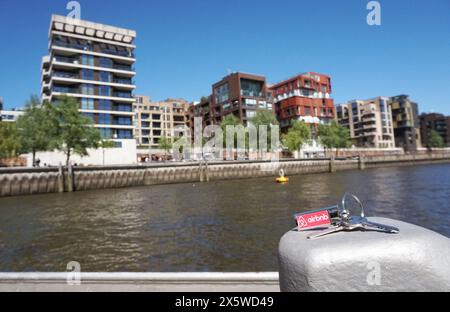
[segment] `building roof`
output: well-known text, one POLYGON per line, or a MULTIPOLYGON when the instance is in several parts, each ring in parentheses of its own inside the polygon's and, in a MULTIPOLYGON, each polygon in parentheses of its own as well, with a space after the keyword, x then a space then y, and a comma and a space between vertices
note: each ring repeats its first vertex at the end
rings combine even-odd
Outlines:
POLYGON ((124 43, 131 44, 136 36, 136 31, 123 28, 96 23, 83 20, 79 20, 59 15, 52 15, 51 23, 49 33, 50 34, 52 30, 69 32, 80 35, 102 39, 110 40, 124 43))

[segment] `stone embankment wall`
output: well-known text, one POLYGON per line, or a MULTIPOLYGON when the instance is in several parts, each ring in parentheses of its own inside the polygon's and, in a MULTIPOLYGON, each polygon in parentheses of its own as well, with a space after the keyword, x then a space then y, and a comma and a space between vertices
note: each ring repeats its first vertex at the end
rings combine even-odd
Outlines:
POLYGON ((283 169, 288 176, 311 173, 322 173, 339 171, 380 167, 443 162, 450 162, 450 154, 435 154, 424 155, 398 155, 347 160, 337 159, 288 160, 277 163, 248 161, 242 162, 221 162, 205 164, 194 163, 178 164, 162 164, 146 166, 87 167, 51 168, 12 168, 0 169, 0 197, 48 193, 66 192, 126 187, 178 183, 201 182, 229 179, 238 179, 262 177, 273 177, 278 176, 279 169, 283 169))

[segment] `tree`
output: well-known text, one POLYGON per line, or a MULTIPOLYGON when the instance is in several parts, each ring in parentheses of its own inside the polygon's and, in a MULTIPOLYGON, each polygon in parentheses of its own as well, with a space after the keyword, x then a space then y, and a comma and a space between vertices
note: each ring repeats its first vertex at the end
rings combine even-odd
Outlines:
POLYGON ((17 156, 21 147, 20 140, 18 140, 17 128, 15 123, 5 122, 0 122, 0 159, 4 158, 8 158, 17 156))
MULTIPOLYGON (((256 116, 251 119, 251 123, 255 126, 258 134, 258 138, 259 138, 259 127, 262 126, 267 126, 267 137, 268 143, 267 141, 268 147, 271 143, 271 126, 275 125, 279 125, 279 123, 272 111, 266 110, 259 110, 256 114, 256 116)), ((258 139, 258 144, 259 144, 259 140, 258 139)))
POLYGON ((25 112, 23 115, 18 118, 17 123, 18 133, 23 152, 28 153, 32 153, 32 163, 34 167, 36 163, 36 152, 51 150, 54 146, 56 133, 57 129, 52 111, 51 104, 47 102, 41 104, 37 96, 31 96, 30 100, 27 102, 25 112))
MULTIPOLYGON (((220 125, 221 128, 223 133, 223 141, 224 147, 226 147, 227 137, 226 130, 228 126, 230 126, 234 127, 242 125, 238 117, 237 117, 233 114, 229 114, 224 117, 220 125)), ((234 136, 234 141, 233 146, 236 147, 237 143, 237 133, 235 133, 234 136)))
POLYGON ((342 126, 338 122, 334 121, 327 125, 322 125, 324 124, 319 125, 319 138, 321 143, 327 148, 331 149, 336 147, 336 155, 339 148, 347 148, 351 146, 351 141, 349 131, 348 129, 342 126))
POLYGON ((164 150, 166 158, 168 153, 172 148, 172 143, 170 138, 165 136, 160 138, 158 145, 158 148, 164 150))
POLYGON ((57 122, 57 133, 56 142, 57 148, 65 153, 66 157, 66 166, 70 165, 70 158, 74 153, 82 156, 88 156, 88 148, 97 148, 100 146, 101 138, 100 133, 94 126, 93 121, 89 118, 82 115, 79 111, 79 105, 75 99, 67 96, 63 96, 59 98, 58 104, 52 105, 54 117, 57 122))
POLYGON ((441 148, 445 146, 444 140, 442 136, 436 131, 435 130, 431 130, 430 135, 429 133, 428 146, 426 147, 431 148, 441 148))
POLYGON ((299 151, 302 146, 311 138, 311 130, 309 126, 303 121, 294 121, 292 125, 287 134, 283 135, 282 140, 284 146, 286 146, 291 153, 299 151))

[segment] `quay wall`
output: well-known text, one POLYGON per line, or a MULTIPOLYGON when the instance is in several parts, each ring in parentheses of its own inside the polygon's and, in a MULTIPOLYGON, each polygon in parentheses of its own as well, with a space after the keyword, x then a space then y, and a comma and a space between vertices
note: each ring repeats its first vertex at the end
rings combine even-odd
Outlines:
POLYGON ((140 186, 145 186, 178 183, 205 182, 229 179, 241 179, 261 177, 277 177, 281 168, 289 176, 312 173, 321 173, 393 166, 450 162, 450 153, 432 153, 434 154, 402 155, 396 155, 376 157, 361 157, 357 159, 317 159, 283 160, 278 163, 249 161, 233 162, 192 163, 162 164, 142 166, 110 166, 55 168, 0 168, 0 197, 50 193, 55 193, 140 186))

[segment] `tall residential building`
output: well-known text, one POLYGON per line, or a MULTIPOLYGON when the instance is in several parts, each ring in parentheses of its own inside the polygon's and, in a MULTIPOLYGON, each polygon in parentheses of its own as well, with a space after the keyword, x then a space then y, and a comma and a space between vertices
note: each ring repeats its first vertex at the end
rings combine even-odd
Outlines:
POLYGON ((420 120, 422 143, 423 146, 428 146, 428 141, 432 130, 436 131, 443 139, 446 146, 450 148, 450 116, 444 116, 443 114, 433 113, 425 114, 420 115, 420 120))
POLYGON ((188 121, 188 112, 189 104, 186 100, 180 99, 170 99, 160 102, 152 102, 149 96, 137 95, 134 107, 134 135, 139 149, 145 149, 145 152, 158 149, 159 142, 162 137, 169 137, 172 141, 181 134, 188 121))
POLYGON ((331 84, 331 79, 329 76, 312 72, 308 72, 291 78, 278 83, 271 87, 274 98, 276 115, 279 121, 282 131, 285 131, 291 126, 293 121, 298 120, 303 121, 311 125, 313 129, 319 124, 326 124, 334 119, 335 111, 334 102, 331 96, 332 91, 331 84))
POLYGON ((42 98, 54 103, 58 102, 58 96, 67 95, 76 98, 80 106, 80 111, 86 116, 91 118, 104 139, 114 139, 119 147, 124 143, 129 144, 128 140, 133 140, 133 104, 135 100, 133 96, 135 71, 133 66, 136 60, 134 53, 135 47, 134 42, 136 35, 136 31, 85 21, 72 19, 56 15, 52 15, 49 33, 49 55, 43 58, 42 67, 42 98))
POLYGON ((225 77, 212 85, 212 95, 208 97, 203 97, 201 102, 191 107, 189 124, 193 127, 193 117, 202 117, 204 125, 216 124, 220 124, 224 117, 231 114, 235 115, 244 125, 255 116, 258 110, 265 109, 272 111, 273 105, 271 92, 266 85, 266 77, 247 73, 237 72, 225 77))
POLYGON ((347 127, 350 131, 350 135, 355 145, 361 147, 384 148, 394 148, 395 146, 391 107, 389 105, 389 98, 383 97, 379 97, 364 101, 356 100, 341 104, 336 107, 336 114, 338 122, 343 126, 347 127))
POLYGON ((24 114, 24 112, 20 110, 0 110, 0 121, 7 122, 16 122, 19 117, 20 116, 24 114))
POLYGON ((2 117, 1 112, 3 109, 3 99, 4 98, 0 97, 0 121, 2 121, 2 117))
POLYGON ((391 106, 393 123, 395 142, 397 147, 403 148, 406 151, 412 152, 417 150, 418 147, 421 147, 420 128, 420 123, 418 113, 418 107, 417 103, 411 101, 408 95, 397 95, 399 96, 390 97, 389 104, 391 106))

